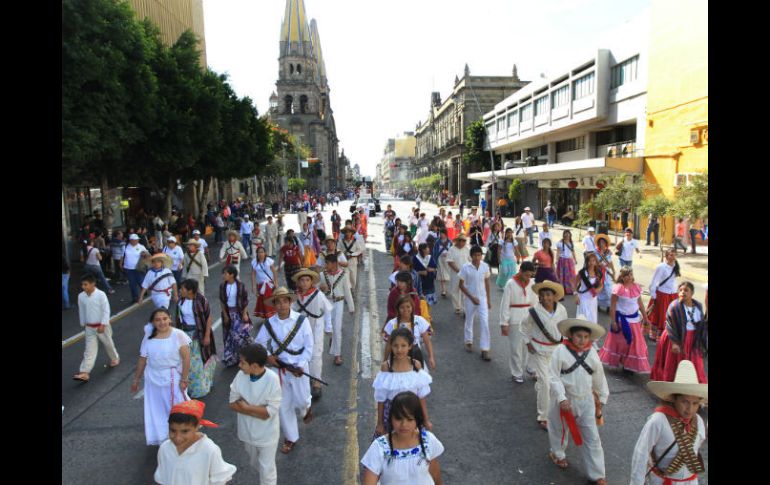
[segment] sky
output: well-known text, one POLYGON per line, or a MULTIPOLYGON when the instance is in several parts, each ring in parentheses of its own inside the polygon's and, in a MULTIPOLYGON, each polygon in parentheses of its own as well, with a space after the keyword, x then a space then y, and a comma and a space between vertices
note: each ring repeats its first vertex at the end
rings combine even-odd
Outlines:
MULTIPOLYGON (((597 48, 606 48, 613 38, 623 35, 623 24, 650 8, 649 0, 304 0, 308 20, 316 18, 330 89, 330 98, 340 145, 352 165, 359 164, 363 175, 374 176, 388 138, 393 138, 407 131, 414 131, 418 122, 425 121, 429 113, 431 92, 440 91, 442 101, 450 94, 456 75, 462 78, 464 65, 468 64, 472 75, 510 76, 515 63, 521 80, 530 81, 557 71, 573 59, 584 56, 597 48)), ((266 113, 277 81, 280 31, 286 0, 204 0, 204 25, 209 68, 219 73, 226 73, 236 93, 253 100, 260 114, 266 113)))

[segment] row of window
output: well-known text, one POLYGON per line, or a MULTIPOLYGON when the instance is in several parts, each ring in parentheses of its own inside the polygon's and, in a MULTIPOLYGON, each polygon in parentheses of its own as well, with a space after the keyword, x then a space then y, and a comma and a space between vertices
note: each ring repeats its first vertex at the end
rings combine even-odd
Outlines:
POLYGON ((630 83, 638 78, 638 66, 639 56, 637 55, 611 68, 611 83, 610 88, 614 89, 624 84, 630 83))
POLYGON ((557 142, 556 143, 556 152, 559 153, 573 151, 583 149, 585 148, 585 136, 581 136, 574 138, 557 142))

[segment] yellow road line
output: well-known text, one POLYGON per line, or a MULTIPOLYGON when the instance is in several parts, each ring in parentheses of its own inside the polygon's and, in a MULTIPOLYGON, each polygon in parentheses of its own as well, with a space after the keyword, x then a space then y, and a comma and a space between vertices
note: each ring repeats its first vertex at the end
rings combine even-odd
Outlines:
MULTIPOLYGON (((354 326, 355 330, 352 337, 352 350, 349 393, 348 398, 348 414, 346 422, 346 440, 344 456, 343 481, 344 485, 359 485, 359 468, 358 463, 359 452, 357 428, 357 421, 358 417, 357 408, 357 398, 358 376, 359 369, 358 358, 359 332, 357 326, 354 326)), ((356 321, 361 321, 359 316, 362 312, 359 302, 356 307, 356 321)), ((357 300, 361 300, 357 294, 357 300)))

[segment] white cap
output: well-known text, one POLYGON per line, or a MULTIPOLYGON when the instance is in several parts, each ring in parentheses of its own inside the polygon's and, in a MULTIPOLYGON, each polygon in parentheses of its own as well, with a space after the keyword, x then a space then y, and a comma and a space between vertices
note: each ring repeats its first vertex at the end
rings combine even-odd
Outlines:
POLYGON ((245 217, 243 218, 247 220, 249 219, 249 215, 247 214, 242 217, 245 217))
POLYGON ((172 236, 167 238, 167 242, 172 242, 176 243, 177 241, 175 237, 172 236))
POLYGON ((200 231, 196 229, 197 230, 194 230, 192 234, 194 235, 196 234, 200 235, 200 231))
POLYGON ((523 210, 527 211, 531 211, 530 207, 525 207, 525 209, 523 210))
POLYGON ((131 234, 129 237, 129 240, 138 240, 140 239, 139 236, 135 234, 131 234))
POLYGON ((589 232, 595 232, 595 228, 594 227, 590 227, 586 230, 589 232))

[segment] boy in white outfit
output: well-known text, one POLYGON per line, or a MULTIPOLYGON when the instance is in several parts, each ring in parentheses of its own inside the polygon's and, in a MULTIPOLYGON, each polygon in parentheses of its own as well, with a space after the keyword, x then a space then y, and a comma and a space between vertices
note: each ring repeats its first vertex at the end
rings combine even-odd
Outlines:
POLYGON ((346 272, 338 267, 338 260, 336 254, 327 254, 325 260, 326 269, 321 274, 321 283, 320 288, 325 294, 332 306, 332 310, 328 314, 333 326, 333 334, 329 354, 335 356, 334 365, 342 365, 341 353, 342 327, 342 319, 344 311, 344 304, 347 303, 350 315, 355 312, 355 307, 350 288, 350 284, 346 272))
POLYGON ((268 358, 266 349, 258 344, 250 344, 239 350, 240 358, 239 367, 241 371, 235 377, 230 387, 229 407, 238 413, 237 420, 238 438, 243 441, 250 460, 250 465, 259 471, 260 485, 277 485, 277 471, 275 459, 280 434, 279 411, 282 399, 282 391, 279 377, 275 372, 265 367, 268 358))
POLYGON ((139 296, 138 303, 141 304, 146 293, 150 293, 155 308, 170 308, 170 301, 172 297, 176 303, 178 300, 178 288, 173 273, 170 268, 173 262, 170 256, 164 253, 160 253, 152 256, 151 260, 152 268, 148 270, 141 285, 142 289, 139 296))
POLYGON ((528 315, 528 310, 538 304, 537 293, 533 290, 534 282, 535 268, 533 263, 529 261, 524 261, 516 274, 506 283, 500 305, 500 322, 502 335, 508 337, 511 352, 509 365, 513 381, 517 383, 524 383, 524 370, 527 366, 529 354, 521 332, 521 323, 528 315))
POLYGON ((465 299, 464 295, 459 288, 459 280, 458 275, 463 266, 471 261, 470 253, 470 249, 467 245, 467 239, 462 233, 453 239, 453 243, 448 252, 447 263, 452 271, 450 286, 450 293, 453 305, 455 310, 455 314, 460 314, 464 312, 464 308, 465 299))
POLYGON ((565 452, 571 436, 576 446, 581 447, 584 467, 589 480, 599 485, 606 485, 604 455, 596 421, 602 422, 602 406, 607 402, 609 391, 602 364, 596 351, 591 342, 599 338, 606 333, 603 327, 587 320, 581 315, 574 319, 561 320, 558 325, 559 332, 568 337, 554 351, 551 357, 550 372, 550 395, 548 427, 550 446, 549 458, 562 469, 568 466, 565 452))
MULTIPOLYGON (((320 276, 314 271, 307 269, 303 269, 292 276, 292 280, 297 284, 297 299, 292 306, 293 310, 306 316, 312 331, 314 341, 309 373, 315 377, 322 379, 323 357, 323 340, 325 324, 325 314, 331 312, 332 306, 323 293, 316 286, 320 280, 320 276)), ((312 398, 317 399, 321 398, 322 391, 321 384, 317 381, 312 382, 312 398)))
POLYGON ((81 286, 83 290, 78 296, 78 306, 81 326, 85 327, 85 348, 84 357, 80 366, 80 372, 72 378, 84 382, 90 381, 90 373, 94 366, 98 351, 98 341, 102 342, 111 360, 110 367, 116 367, 119 363, 119 357, 112 339, 112 331, 110 323, 110 307, 108 299, 105 293, 96 287, 96 277, 91 273, 86 273, 81 279, 81 286))
POLYGON ((551 355, 556 347, 561 343, 562 336, 557 327, 557 323, 568 318, 567 312, 564 306, 558 302, 564 295, 563 285, 547 280, 532 287, 538 294, 540 301, 535 307, 529 309, 529 315, 522 321, 521 329, 530 357, 530 366, 534 367, 537 381, 535 387, 537 394, 537 420, 541 428, 547 430, 547 417, 550 388, 550 363, 551 355))
POLYGON ((491 309, 491 302, 489 294, 489 280, 491 273, 488 265, 482 261, 483 253, 481 247, 475 246, 470 250, 472 262, 464 264, 458 275, 460 291, 466 296, 465 305, 465 322, 464 335, 466 351, 472 352, 473 340, 473 329, 475 313, 478 313, 480 326, 480 338, 481 358, 486 361, 490 361, 489 353, 490 349, 490 337, 488 319, 489 309, 491 309))

